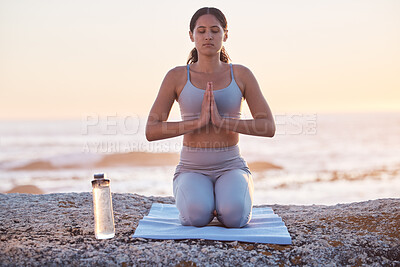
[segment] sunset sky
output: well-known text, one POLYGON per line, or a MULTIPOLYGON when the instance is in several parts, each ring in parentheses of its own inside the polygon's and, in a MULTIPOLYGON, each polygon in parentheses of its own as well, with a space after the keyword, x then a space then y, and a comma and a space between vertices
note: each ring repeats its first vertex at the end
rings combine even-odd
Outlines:
MULTIPOLYGON (((88 114, 111 115, 137 114, 145 117, 151 107, 163 79, 168 70, 178 65, 185 65, 189 52, 194 46, 188 35, 190 19, 196 10, 205 6, 212 6, 221 9, 227 17, 229 36, 225 46, 234 64, 241 64, 250 68, 256 77, 274 114, 297 112, 311 113, 391 111, 400 111, 400 1, 379 0, 279 1, 212 1, 120 1, 88 0, 78 1, 34 0, 0 0, 0 119, 53 119, 80 118, 88 114)), ((171 116, 179 116, 179 108, 176 102, 171 116)), ((244 114, 248 113, 244 104, 244 114)))

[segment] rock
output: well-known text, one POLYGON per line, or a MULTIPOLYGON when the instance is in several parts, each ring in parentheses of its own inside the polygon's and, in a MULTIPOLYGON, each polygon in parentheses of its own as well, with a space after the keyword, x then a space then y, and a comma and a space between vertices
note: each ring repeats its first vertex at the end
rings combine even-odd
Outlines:
POLYGON ((173 197, 142 196, 135 194, 112 194, 116 226, 116 237, 106 240, 97 240, 94 236, 94 223, 92 205, 92 197, 90 193, 66 193, 37 195, 27 194, 0 194, 0 266, 7 266, 34 265, 32 266, 53 265, 67 266, 76 265, 169 266, 234 266, 295 265, 383 265, 395 266, 399 264, 400 252, 400 199, 384 199, 330 206, 316 205, 307 206, 285 205, 271 205, 275 212, 283 218, 294 243, 290 246, 239 242, 225 242, 200 239, 196 240, 155 240, 131 237, 140 220, 148 213, 153 202, 174 203, 173 197))
POLYGON ((42 194, 44 193, 41 189, 36 186, 32 185, 19 185, 21 186, 17 186, 6 192, 7 193, 15 193, 32 194, 42 194))

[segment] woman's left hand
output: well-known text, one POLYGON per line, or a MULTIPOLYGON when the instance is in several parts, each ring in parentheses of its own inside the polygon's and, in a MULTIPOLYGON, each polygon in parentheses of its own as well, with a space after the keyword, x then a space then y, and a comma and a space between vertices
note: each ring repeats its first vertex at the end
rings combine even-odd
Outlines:
POLYGON ((212 124, 218 127, 221 127, 222 125, 223 120, 220 114, 219 113, 215 100, 214 95, 213 88, 213 84, 214 83, 210 82, 211 86, 211 104, 210 102, 211 108, 211 118, 212 124))

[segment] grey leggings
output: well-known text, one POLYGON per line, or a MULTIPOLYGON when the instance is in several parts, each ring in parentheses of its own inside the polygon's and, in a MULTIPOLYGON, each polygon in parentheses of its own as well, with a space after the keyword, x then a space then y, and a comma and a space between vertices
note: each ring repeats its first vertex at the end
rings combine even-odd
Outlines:
POLYGON ((246 163, 240 155, 239 147, 236 145, 225 148, 194 148, 183 146, 181 153, 180 161, 176 169, 173 182, 173 191, 177 207, 179 211, 179 217, 182 225, 201 226, 205 226, 213 220, 214 216, 214 210, 216 210, 218 219, 225 227, 243 227, 250 221, 252 212, 253 200, 253 182, 251 174, 246 163))

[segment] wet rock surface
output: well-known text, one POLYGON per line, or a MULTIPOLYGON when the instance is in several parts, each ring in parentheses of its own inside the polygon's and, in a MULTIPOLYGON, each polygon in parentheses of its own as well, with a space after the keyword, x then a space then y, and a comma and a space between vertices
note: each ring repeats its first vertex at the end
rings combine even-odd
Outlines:
POLYGON ((277 214, 282 217, 292 237, 293 244, 287 246, 237 242, 226 242, 203 240, 153 240, 131 237, 141 219, 148 213, 153 202, 174 203, 173 197, 149 197, 133 194, 113 194, 113 200, 116 234, 114 238, 106 240, 97 240, 94 235, 94 222, 92 206, 92 195, 88 193, 60 193, 42 195, 20 194, 0 194, 0 266, 61 266, 65 265, 80 266, 140 266, 144 265, 157 266, 210 266, 317 265, 345 265, 400 266, 400 199, 385 199, 330 206, 317 205, 307 206, 285 205, 262 205, 272 207, 277 214))

